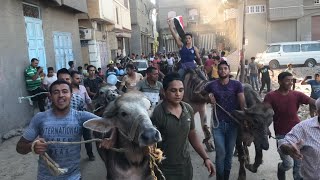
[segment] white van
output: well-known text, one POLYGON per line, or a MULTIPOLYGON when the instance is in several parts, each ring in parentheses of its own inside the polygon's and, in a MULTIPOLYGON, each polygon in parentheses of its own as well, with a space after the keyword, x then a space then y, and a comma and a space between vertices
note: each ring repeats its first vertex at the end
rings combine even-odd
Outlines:
POLYGON ((290 63, 294 65, 300 65, 302 64, 308 67, 313 67, 318 63, 320 63, 320 41, 299 41, 295 42, 283 42, 268 44, 268 46, 267 50, 262 53, 257 55, 256 60, 256 62, 267 65, 269 64, 270 68, 275 69, 273 68, 278 68, 283 65, 286 65, 290 63))

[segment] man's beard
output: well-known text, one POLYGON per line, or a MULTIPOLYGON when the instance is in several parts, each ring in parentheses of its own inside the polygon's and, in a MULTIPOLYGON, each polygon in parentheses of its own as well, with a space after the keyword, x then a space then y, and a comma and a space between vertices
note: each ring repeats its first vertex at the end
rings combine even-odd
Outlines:
POLYGON ((219 75, 219 78, 222 79, 227 79, 229 76, 230 75, 222 76, 219 75))
POLYGON ((80 83, 73 83, 74 87, 75 86, 78 90, 80 86, 80 83))

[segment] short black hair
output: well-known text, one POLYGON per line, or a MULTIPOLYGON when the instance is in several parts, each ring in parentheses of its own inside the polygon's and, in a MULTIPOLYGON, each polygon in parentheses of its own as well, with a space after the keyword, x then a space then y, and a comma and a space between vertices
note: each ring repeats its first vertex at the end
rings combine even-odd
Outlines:
POLYGON ((89 69, 93 67, 93 69, 94 67, 96 71, 96 67, 92 65, 88 65, 87 67, 87 71, 89 71, 89 69))
POLYGON ((255 57, 251 57, 251 60, 255 60, 255 57))
POLYGON ((48 73, 50 71, 54 71, 54 68, 52 67, 48 67, 47 69, 48 73))
POLYGON ((87 62, 86 64, 85 62, 84 66, 88 66, 87 62))
POLYGON ((126 66, 126 70, 128 68, 134 70, 135 68, 133 64, 127 64, 126 66))
POLYGON ((278 81, 282 81, 283 80, 288 76, 294 76, 289 72, 281 72, 278 76, 278 81))
POLYGON ((218 69, 219 69, 221 65, 224 65, 228 66, 228 67, 230 71, 230 65, 225 61, 221 61, 218 65, 218 69))
POLYGON ((78 71, 72 71, 70 74, 72 78, 73 78, 75 74, 81 75, 80 74, 80 72, 78 71))
POLYGON ((38 61, 40 61, 36 58, 32 58, 31 61, 31 62, 38 61))
POLYGON ((220 60, 220 56, 213 56, 213 59, 216 60, 220 60))
POLYGON ((78 66, 77 70, 78 68, 78 71, 81 71, 83 69, 82 66, 78 66))
POLYGON ((69 61, 68 64, 70 67, 75 64, 74 63, 73 61, 69 61))
POLYGON ((164 77, 163 82, 163 89, 166 90, 168 89, 169 85, 172 81, 177 80, 183 82, 183 81, 179 74, 175 72, 171 73, 170 73, 164 77))
POLYGON ((225 52, 223 51, 222 50, 221 55, 225 55, 225 52))
POLYGON ((69 74, 71 76, 70 72, 67 70, 69 69, 63 68, 57 71, 57 76, 58 78, 60 74, 69 74))
POLYGON ((147 68, 146 71, 147 75, 148 73, 152 73, 155 69, 156 70, 158 69, 152 66, 151 66, 147 68))
POLYGON ((59 80, 59 79, 55 81, 50 85, 49 92, 51 95, 52 91, 52 90, 55 85, 67 84, 71 93, 72 93, 72 89, 71 85, 67 82, 63 80, 59 80))
POLYGON ((187 32, 187 34, 186 32, 184 37, 189 36, 192 38, 193 38, 193 37, 192 33, 187 32))

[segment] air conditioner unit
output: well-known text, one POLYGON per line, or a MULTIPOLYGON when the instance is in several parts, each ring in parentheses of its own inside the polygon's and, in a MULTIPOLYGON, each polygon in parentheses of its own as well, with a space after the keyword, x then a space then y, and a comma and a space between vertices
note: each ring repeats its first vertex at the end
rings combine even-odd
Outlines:
POLYGON ((92 40, 93 39, 92 36, 92 29, 79 29, 80 39, 81 40, 92 40))

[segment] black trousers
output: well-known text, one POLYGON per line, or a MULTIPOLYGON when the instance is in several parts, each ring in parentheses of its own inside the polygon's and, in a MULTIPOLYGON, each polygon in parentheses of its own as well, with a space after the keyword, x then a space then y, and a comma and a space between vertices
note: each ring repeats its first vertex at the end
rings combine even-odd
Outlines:
MULTIPOLYGON (((47 96, 47 94, 41 94, 36 96, 30 99, 33 101, 37 101, 40 112, 44 112, 45 110, 45 100, 47 96)), ((28 92, 32 95, 34 95, 42 92, 46 92, 48 91, 40 87, 39 87, 36 89, 28 92)))
POLYGON ((266 79, 263 79, 262 77, 261 82, 262 84, 260 89, 260 93, 261 93, 265 86, 266 84, 267 86, 267 92, 270 92, 271 88, 270 90, 271 82, 270 78, 266 79))
MULTIPOLYGON (((88 140, 92 139, 91 132, 90 130, 83 127, 82 129, 83 133, 83 138, 84 140, 88 140)), ((85 143, 85 146, 87 154, 89 157, 93 156, 92 147, 92 143, 85 143)))

